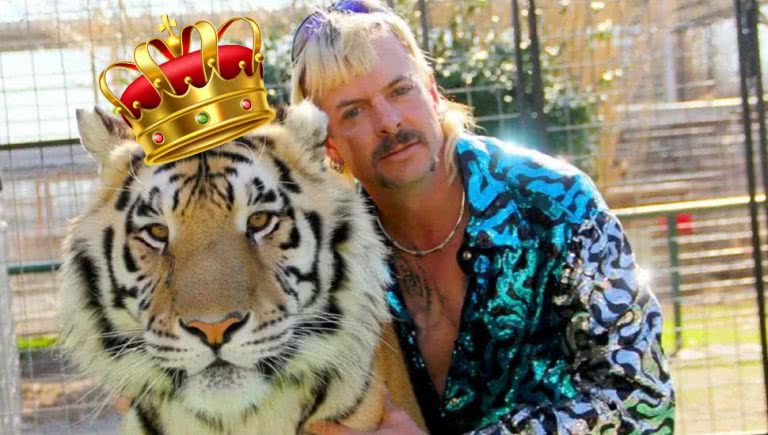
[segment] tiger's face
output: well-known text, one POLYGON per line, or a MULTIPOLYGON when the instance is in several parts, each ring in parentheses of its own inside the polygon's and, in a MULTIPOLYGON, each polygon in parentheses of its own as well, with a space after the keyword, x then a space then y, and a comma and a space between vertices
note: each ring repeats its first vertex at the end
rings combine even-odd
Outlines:
POLYGON ((102 162, 101 186, 81 215, 72 222, 65 244, 65 262, 62 270, 64 299, 65 345, 74 360, 85 370, 98 376, 114 392, 149 401, 161 398, 180 402, 191 411, 217 417, 253 413, 265 398, 297 380, 335 373, 364 378, 370 368, 370 356, 381 324, 388 317, 382 289, 388 281, 384 247, 379 240, 361 198, 325 169, 321 162, 325 120, 317 108, 307 105, 293 109, 284 125, 267 126, 246 137, 174 163, 150 167, 143 165, 143 151, 119 125, 102 113, 79 114, 82 142, 102 162))

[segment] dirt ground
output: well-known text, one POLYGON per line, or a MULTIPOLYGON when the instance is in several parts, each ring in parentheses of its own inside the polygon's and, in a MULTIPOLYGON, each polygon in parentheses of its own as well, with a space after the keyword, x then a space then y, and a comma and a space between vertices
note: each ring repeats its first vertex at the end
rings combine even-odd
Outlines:
MULTIPOLYGON (((741 434, 768 433, 768 425, 758 329, 754 304, 716 304, 686 308, 683 312, 683 348, 676 352, 671 344, 669 331, 665 331, 665 340, 677 396, 676 434, 741 434)), ((117 434, 121 417, 99 388, 91 381, 74 374, 74 370, 56 359, 55 353, 40 352, 22 356, 23 433, 47 435, 117 434)))
POLYGON ((119 424, 121 417, 108 402, 102 410, 100 408, 105 396, 101 390, 96 387, 93 381, 85 379, 75 379, 58 376, 53 376, 42 379, 22 379, 22 430, 24 434, 39 434, 43 435, 64 434, 78 435, 83 434, 119 434, 119 424))
MULTIPOLYGON (((762 381, 762 365, 757 361, 741 363, 729 362, 713 363, 714 352, 736 353, 725 349, 708 350, 708 359, 699 353, 683 351, 671 359, 671 364, 677 392, 677 434, 766 433, 765 394, 762 381)), ((22 384, 23 402, 23 433, 47 435, 60 434, 76 435, 85 434, 119 434, 120 415, 110 402, 99 412, 99 400, 103 400, 103 394, 91 380, 51 377, 47 379, 24 379, 22 384)), ((741 349, 739 353, 751 353, 752 349, 741 349)))

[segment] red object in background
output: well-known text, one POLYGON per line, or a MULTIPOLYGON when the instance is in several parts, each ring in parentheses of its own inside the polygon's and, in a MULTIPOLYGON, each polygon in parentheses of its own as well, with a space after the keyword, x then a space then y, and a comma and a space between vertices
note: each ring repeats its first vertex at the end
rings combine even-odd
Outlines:
MULTIPOLYGON (((694 229, 693 220, 692 214, 688 213, 680 213, 676 215, 676 219, 677 235, 690 235, 694 233, 694 229)), ((664 216, 660 218, 659 225, 666 229, 668 224, 668 216, 664 216)))

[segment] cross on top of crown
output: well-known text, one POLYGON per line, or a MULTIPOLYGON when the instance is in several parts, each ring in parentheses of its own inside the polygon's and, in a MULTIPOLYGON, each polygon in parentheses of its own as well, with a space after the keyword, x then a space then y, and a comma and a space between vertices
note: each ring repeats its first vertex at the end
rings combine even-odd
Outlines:
POLYGON ((175 36, 174 34, 173 27, 177 26, 177 23, 175 19, 169 20, 168 15, 164 13, 161 17, 162 21, 158 26, 158 32, 168 31, 169 36, 175 36))
POLYGON ((175 19, 169 19, 167 14, 161 15, 162 23, 158 24, 158 31, 162 33, 163 32, 167 32, 168 36, 166 39, 167 44, 172 52, 177 56, 180 55, 180 50, 181 42, 178 36, 174 32, 173 27, 177 26, 177 23, 175 19))

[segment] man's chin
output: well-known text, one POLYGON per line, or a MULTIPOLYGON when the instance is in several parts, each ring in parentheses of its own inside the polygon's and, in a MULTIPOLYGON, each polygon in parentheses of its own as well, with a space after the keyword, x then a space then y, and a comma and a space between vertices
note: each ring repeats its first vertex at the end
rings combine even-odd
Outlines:
POLYGON ((180 392, 180 397, 187 408, 194 412, 210 415, 223 415, 240 414, 244 411, 258 405, 258 400, 266 395, 269 384, 257 371, 241 369, 232 365, 210 367, 197 374, 187 378, 185 386, 180 392))
POLYGON ((433 176, 435 172, 432 164, 421 164, 417 165, 404 165, 394 168, 386 168, 386 171, 380 171, 376 179, 377 183, 384 188, 399 189, 418 185, 433 176))

